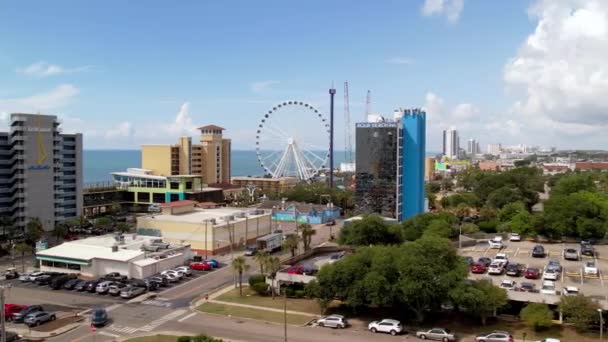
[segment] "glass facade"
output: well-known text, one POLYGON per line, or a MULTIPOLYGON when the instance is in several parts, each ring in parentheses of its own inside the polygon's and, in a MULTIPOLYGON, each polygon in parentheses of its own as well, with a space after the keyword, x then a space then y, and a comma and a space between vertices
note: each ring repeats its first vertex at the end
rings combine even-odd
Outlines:
POLYGON ((387 217, 396 218, 398 173, 398 125, 394 122, 387 123, 357 123, 356 128, 356 174, 355 207, 358 214, 371 213, 376 213, 387 217))

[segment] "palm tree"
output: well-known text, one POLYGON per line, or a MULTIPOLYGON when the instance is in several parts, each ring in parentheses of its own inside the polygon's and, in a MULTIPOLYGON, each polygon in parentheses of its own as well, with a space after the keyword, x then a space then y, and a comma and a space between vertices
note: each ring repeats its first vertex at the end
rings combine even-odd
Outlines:
POLYGON ((300 229, 304 246, 304 251, 308 251, 310 249, 312 240, 312 236, 316 234, 316 232, 309 223, 305 223, 301 225, 300 224, 300 229))
POLYGON ((260 264, 260 273, 263 274, 264 274, 264 267, 266 262, 270 256, 270 254, 266 251, 260 251, 254 256, 254 260, 260 264))
POLYGON ((124 222, 119 222, 116 226, 117 231, 122 232, 120 233, 125 233, 129 231, 130 229, 130 225, 124 222))
POLYGON ((294 234, 287 237, 287 238, 283 243, 283 248, 290 251, 292 257, 295 257, 298 247, 300 238, 299 236, 294 234))
POLYGON ((55 225, 53 230, 52 232, 52 236, 55 237, 56 241, 56 244, 59 244, 59 239, 65 237, 65 236, 67 232, 67 227, 65 223, 59 223, 55 225))
POLYGON ((231 264, 234 272, 238 274, 239 280, 239 291, 241 297, 242 295, 242 277, 243 273, 247 271, 250 267, 251 266, 246 263, 246 259, 242 256, 239 256, 233 260, 231 264))
POLYGON ((274 299, 275 295, 275 287, 274 285, 277 272, 279 271, 281 267, 281 263, 279 258, 277 257, 273 257, 269 256, 266 261, 265 264, 268 275, 271 279, 271 285, 272 299, 274 299))
POLYGON ((15 246, 15 251, 22 254, 21 255, 22 267, 22 272, 25 272, 25 265, 24 258, 26 253, 31 253, 33 250, 32 246, 28 245, 27 243, 21 242, 15 246))
POLYGON ((31 243, 34 243, 42 238, 44 231, 42 224, 39 218, 35 217, 29 219, 29 221, 26 225, 26 240, 31 243))

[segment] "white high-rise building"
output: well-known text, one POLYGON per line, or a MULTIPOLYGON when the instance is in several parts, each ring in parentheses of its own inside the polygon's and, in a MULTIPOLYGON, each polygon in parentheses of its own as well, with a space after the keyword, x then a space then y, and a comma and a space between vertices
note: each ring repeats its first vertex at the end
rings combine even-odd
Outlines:
POLYGON ((460 148, 459 143, 459 138, 458 131, 453 128, 443 131, 443 155, 449 158, 456 159, 458 158, 460 148))
POLYGON ((487 153, 491 155, 498 155, 502 152, 502 148, 501 144, 488 144, 487 149, 487 153))
POLYGON ((467 146, 466 153, 471 156, 479 154, 481 152, 479 148, 479 142, 475 139, 469 139, 467 142, 467 146))

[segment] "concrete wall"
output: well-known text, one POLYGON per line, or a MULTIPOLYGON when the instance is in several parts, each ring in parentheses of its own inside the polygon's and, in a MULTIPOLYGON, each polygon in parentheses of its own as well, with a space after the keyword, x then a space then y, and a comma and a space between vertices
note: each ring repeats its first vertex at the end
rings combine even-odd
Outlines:
POLYGON ((155 175, 160 175, 167 176, 171 175, 171 145, 142 145, 141 151, 142 163, 142 168, 152 170, 155 175))
POLYGON ((132 263, 129 268, 129 277, 138 279, 142 279, 172 268, 186 264, 188 260, 192 257, 193 253, 188 250, 183 253, 173 255, 166 258, 157 260, 157 262, 150 264, 142 266, 132 263))

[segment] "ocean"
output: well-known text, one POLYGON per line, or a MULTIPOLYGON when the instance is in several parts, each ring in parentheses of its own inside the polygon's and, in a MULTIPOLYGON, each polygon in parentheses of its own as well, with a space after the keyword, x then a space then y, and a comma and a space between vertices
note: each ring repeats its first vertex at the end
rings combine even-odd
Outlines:
MULTIPOLYGON (((139 150, 84 150, 83 153, 84 184, 103 182, 112 181, 111 172, 124 171, 128 168, 133 167, 141 167, 141 154, 139 150)), ((264 174, 264 170, 259 165, 255 151, 237 150, 232 150, 232 176, 259 176, 264 174)), ((337 167, 345 160, 344 151, 336 151, 334 155, 334 163, 337 167)), ((434 156, 438 152, 427 152, 427 156, 434 156)))

